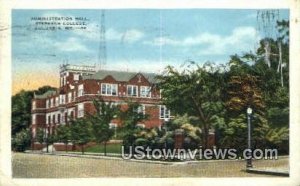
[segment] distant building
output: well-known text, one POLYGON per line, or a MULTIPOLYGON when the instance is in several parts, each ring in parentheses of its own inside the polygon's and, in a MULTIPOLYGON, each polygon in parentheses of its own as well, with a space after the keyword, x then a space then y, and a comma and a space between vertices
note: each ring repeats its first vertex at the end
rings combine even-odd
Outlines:
MULTIPOLYGON (((37 128, 42 128, 46 134, 53 134, 57 126, 61 125, 65 125, 70 117, 77 118, 84 117, 86 113, 91 113, 94 111, 93 100, 97 97, 101 96, 104 101, 110 101, 120 105, 122 109, 127 106, 126 101, 130 100, 141 104, 139 111, 149 115, 149 119, 137 124, 141 127, 151 128, 152 127, 161 127, 165 120, 170 119, 170 111, 163 105, 161 105, 161 98, 159 89, 154 86, 157 83, 155 79, 155 74, 151 73, 142 73, 118 71, 101 70, 96 72, 95 66, 83 66, 66 64, 60 67, 60 86, 57 91, 49 91, 42 95, 35 95, 32 101, 32 124, 31 129, 34 138, 36 134, 37 128)), ((121 122, 117 120, 113 120, 110 124, 111 127, 119 127, 121 122)))

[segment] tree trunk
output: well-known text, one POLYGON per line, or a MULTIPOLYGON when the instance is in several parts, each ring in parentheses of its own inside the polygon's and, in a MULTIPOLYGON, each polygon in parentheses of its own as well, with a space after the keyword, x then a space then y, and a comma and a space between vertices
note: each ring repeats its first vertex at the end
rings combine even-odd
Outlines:
POLYGON ((49 147, 48 138, 46 141, 46 151, 48 154, 49 150, 49 147))
POLYGON ((209 133, 208 135, 209 132, 207 128, 206 124, 204 124, 204 134, 203 132, 204 136, 203 137, 205 138, 203 139, 204 141, 203 145, 204 143, 204 149, 207 149, 208 145, 208 139, 209 133))

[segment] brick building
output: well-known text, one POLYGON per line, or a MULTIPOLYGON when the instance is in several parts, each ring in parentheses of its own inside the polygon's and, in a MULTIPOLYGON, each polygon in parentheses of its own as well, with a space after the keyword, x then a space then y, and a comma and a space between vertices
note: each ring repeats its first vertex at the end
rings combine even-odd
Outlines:
MULTIPOLYGON (((108 71, 104 70, 96 71, 94 66, 83 66, 67 64, 60 66, 60 85, 57 91, 49 91, 42 95, 35 95, 32 101, 32 124, 31 129, 34 138, 36 134, 37 128, 42 128, 47 135, 52 134, 57 126, 66 124, 66 122, 70 117, 77 118, 84 117, 86 113, 90 113, 94 111, 93 103, 93 99, 100 96, 105 101, 111 101, 117 104, 121 105, 121 109, 127 106, 126 101, 130 100, 141 104, 139 111, 149 115, 149 119, 137 124, 143 127, 161 127, 165 120, 170 117, 170 111, 163 105, 161 103, 160 91, 154 86, 157 83, 155 79, 155 74, 151 73, 141 73, 118 71, 108 71)), ((114 120, 110 123, 111 127, 116 127, 120 126, 120 121, 114 120)))

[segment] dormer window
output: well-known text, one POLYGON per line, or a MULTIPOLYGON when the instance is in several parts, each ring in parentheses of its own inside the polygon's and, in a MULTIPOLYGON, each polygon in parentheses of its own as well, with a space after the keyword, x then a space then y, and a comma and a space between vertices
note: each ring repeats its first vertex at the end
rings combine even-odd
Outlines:
POLYGON ((138 95, 138 87, 134 85, 127 85, 127 94, 128 96, 132 96, 137 97, 138 95))
POLYGON ((140 89, 140 97, 145 97, 150 98, 151 96, 151 87, 149 86, 141 86, 140 89))
POLYGON ((105 83, 101 83, 101 95, 102 95, 116 96, 117 95, 117 91, 118 89, 117 84, 111 84, 105 83))

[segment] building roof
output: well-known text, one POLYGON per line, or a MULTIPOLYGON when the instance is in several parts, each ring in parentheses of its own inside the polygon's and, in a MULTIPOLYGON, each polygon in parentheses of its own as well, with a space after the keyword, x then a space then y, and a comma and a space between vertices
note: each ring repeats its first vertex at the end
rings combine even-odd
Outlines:
POLYGON ((150 83, 157 83, 156 76, 156 74, 154 73, 146 73, 138 72, 140 73, 134 72, 117 71, 107 70, 99 70, 99 71, 92 75, 84 75, 83 77, 84 81, 86 79, 92 79, 101 80, 105 78, 110 75, 111 76, 117 81, 128 81, 134 77, 134 76, 138 74, 142 74, 150 83))
POLYGON ((43 94, 39 95, 34 95, 34 98, 40 99, 47 98, 49 96, 56 94, 56 91, 54 90, 49 90, 43 94))

